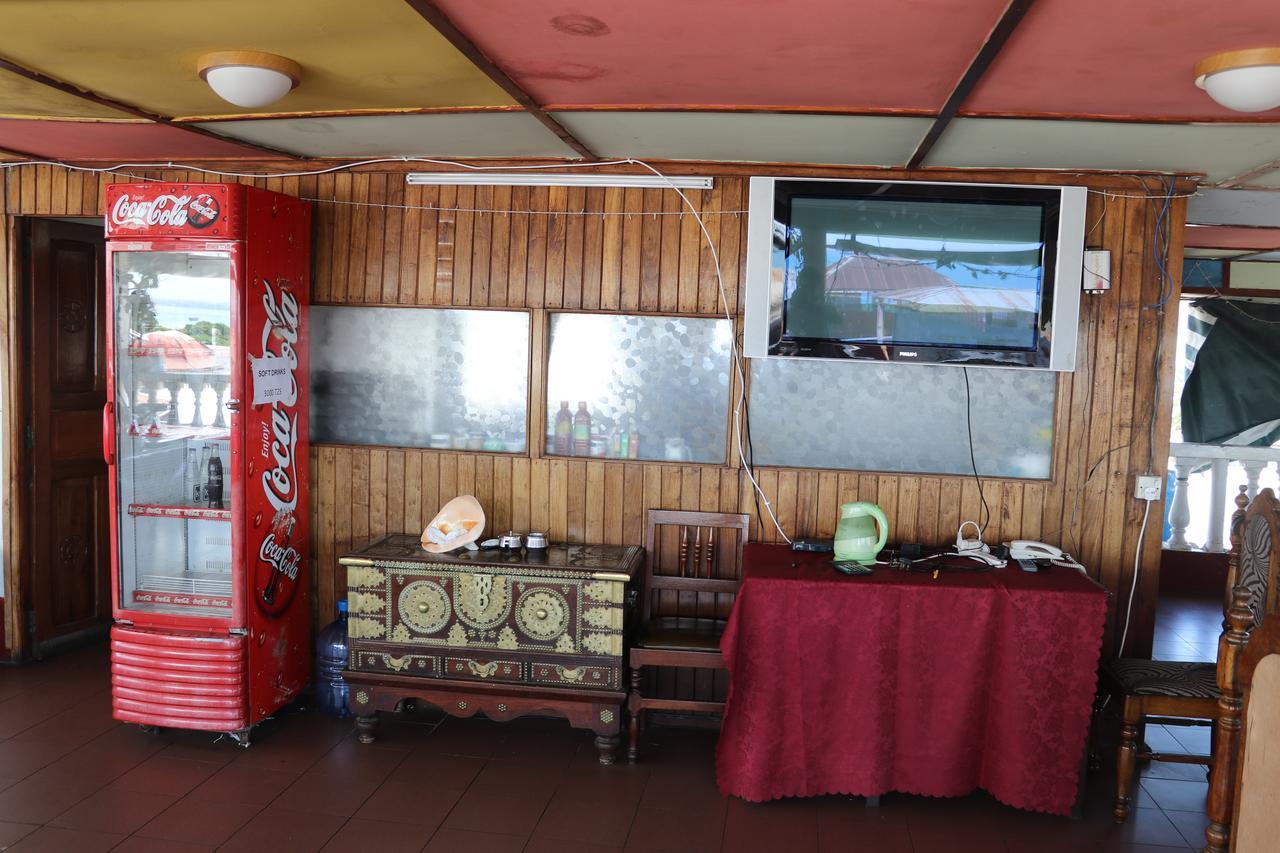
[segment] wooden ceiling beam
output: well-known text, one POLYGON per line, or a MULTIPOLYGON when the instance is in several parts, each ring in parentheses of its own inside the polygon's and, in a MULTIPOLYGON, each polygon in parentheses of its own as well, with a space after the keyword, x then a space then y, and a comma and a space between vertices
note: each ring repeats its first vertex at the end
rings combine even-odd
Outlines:
POLYGON ((979 81, 988 69, 1033 4, 1035 0, 1011 0, 978 52, 953 90, 907 163, 905 168, 912 170, 919 168, 979 81))
POLYGON ((1247 185, 1249 181, 1275 171, 1280 171, 1280 159, 1275 159, 1257 166, 1235 176, 1229 178, 1214 185, 1217 188, 1228 189, 1247 185))
POLYGON ((141 108, 79 87, 28 68, 0 56, 0 68, 42 85, 71 95, 80 99, 113 109, 141 119, 207 138, 257 151, 272 157, 282 157, 292 160, 301 159, 297 154, 258 144, 227 137, 195 125, 179 123, 171 118, 152 113, 141 108))
POLYGON ((471 39, 464 33, 430 0, 405 0, 408 4, 430 25, 449 41, 456 49, 566 145, 583 158, 594 160, 600 159, 595 153, 577 139, 539 104, 501 68, 479 49, 471 39))

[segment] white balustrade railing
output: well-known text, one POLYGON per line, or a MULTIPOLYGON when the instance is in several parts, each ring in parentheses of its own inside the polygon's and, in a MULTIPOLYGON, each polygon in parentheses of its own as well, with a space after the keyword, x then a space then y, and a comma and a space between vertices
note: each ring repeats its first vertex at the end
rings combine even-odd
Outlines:
POLYGON ((1234 504, 1228 504, 1228 492, 1234 497, 1241 485, 1245 486, 1250 500, 1257 494, 1260 481, 1272 466, 1280 475, 1280 448, 1174 443, 1170 447, 1170 465, 1175 474, 1175 489, 1169 512, 1170 537, 1163 545, 1168 550, 1200 550, 1219 553, 1227 551, 1230 544, 1223 539, 1229 514, 1235 510, 1234 504), (1207 500, 1192 500, 1189 479, 1192 472, 1208 465, 1210 476, 1210 488, 1207 500), (1193 520, 1193 510, 1207 517, 1207 532, 1204 543, 1198 546, 1187 540, 1187 531, 1193 520), (1230 465, 1238 462, 1243 470, 1243 482, 1231 483, 1230 465))

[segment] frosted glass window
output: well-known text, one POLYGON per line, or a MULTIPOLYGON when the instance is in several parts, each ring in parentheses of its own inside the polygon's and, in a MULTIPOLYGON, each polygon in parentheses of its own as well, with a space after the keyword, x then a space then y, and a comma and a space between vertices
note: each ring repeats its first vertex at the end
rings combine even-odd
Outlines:
POLYGON ((547 453, 557 455, 721 463, 725 462, 731 325, 724 319, 559 313, 552 315, 547 377, 547 453))
POLYGON ((521 453, 526 451, 526 437, 530 324, 526 312, 443 309, 324 306, 312 308, 311 398, 311 441, 521 453))
MULTIPOLYGON (((964 372, 960 368, 886 364, 852 364, 781 359, 751 359, 750 425, 756 463, 764 465, 967 475, 972 472, 966 423, 964 372)), ((974 454, 980 475, 1047 480, 1051 471, 1056 373, 1044 371, 970 368, 974 454)))

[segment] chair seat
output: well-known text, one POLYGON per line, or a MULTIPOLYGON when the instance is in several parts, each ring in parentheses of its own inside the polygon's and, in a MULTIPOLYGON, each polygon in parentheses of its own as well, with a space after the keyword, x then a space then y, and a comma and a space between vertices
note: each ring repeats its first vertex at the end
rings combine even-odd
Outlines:
POLYGON ((1217 699, 1220 694, 1216 681, 1216 664, 1199 662, 1161 661, 1121 658, 1106 664, 1106 671, 1123 689, 1125 693, 1138 696, 1168 696, 1203 699, 1217 699))
POLYGON ((633 647, 682 651, 701 651, 714 652, 719 650, 719 643, 726 624, 724 620, 688 617, 658 617, 642 626, 633 647))

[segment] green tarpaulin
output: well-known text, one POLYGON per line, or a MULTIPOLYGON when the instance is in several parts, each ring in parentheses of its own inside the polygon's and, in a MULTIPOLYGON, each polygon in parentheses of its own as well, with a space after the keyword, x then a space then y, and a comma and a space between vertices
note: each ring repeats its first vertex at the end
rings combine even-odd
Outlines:
POLYGON ((1191 443, 1269 446, 1280 440, 1280 305, 1222 299, 1198 300, 1193 306, 1212 318, 1213 323, 1183 389, 1181 400, 1183 440, 1191 443))

